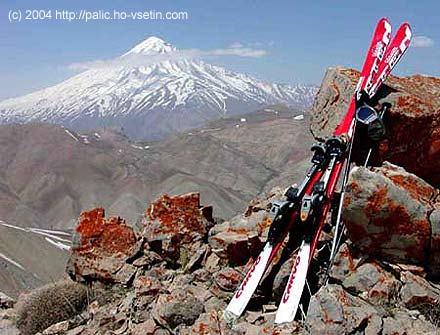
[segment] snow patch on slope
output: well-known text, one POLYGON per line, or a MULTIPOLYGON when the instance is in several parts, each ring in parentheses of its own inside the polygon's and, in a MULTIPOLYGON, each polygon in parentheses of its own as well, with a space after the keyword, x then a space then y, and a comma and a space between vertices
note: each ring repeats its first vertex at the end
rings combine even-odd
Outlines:
POLYGON ((61 249, 66 250, 70 250, 71 242, 71 234, 67 232, 62 231, 45 229, 30 227, 25 228, 16 226, 5 222, 0 219, 0 224, 6 227, 28 233, 31 233, 43 236, 47 242, 61 249))
POLYGON ((0 258, 2 258, 11 264, 12 264, 17 267, 23 270, 25 270, 25 269, 22 265, 8 257, 2 253, 0 253, 0 258))

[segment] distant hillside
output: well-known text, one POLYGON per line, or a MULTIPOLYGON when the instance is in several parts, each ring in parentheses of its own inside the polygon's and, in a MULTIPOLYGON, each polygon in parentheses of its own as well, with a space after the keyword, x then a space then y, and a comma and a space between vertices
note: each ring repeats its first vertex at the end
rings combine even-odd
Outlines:
POLYGON ((35 287, 64 271, 65 250, 47 240, 60 241, 39 233, 39 229, 62 230, 71 229, 82 211, 98 206, 105 206, 108 215, 121 215, 134 225, 149 203, 164 193, 177 194, 195 191, 201 192, 203 203, 214 205, 216 216, 228 218, 244 210, 249 200, 276 185, 287 185, 299 181, 310 158, 308 149, 312 140, 308 127, 308 118, 297 112, 277 106, 239 117, 213 121, 205 126, 160 142, 131 142, 123 134, 111 129, 99 130, 86 134, 79 134, 59 126, 46 124, 0 125, 0 218, 5 225, 0 225, 0 253, 12 261, 0 257, 0 276, 6 288, 0 287, 0 291, 15 292, 25 287, 35 287), (20 264, 22 269, 10 261, 20 264))
POLYGON ((292 183, 303 171, 301 161, 308 158, 308 148, 312 140, 309 134, 306 120, 295 120, 294 116, 299 113, 285 110, 277 114, 262 111, 237 118, 226 119, 211 123, 206 127, 182 134, 162 142, 142 143, 131 142, 121 134, 111 130, 103 130, 82 135, 58 126, 45 124, 7 125, 0 126, 0 153, 2 157, 0 164, 0 218, 10 223, 25 227, 60 228, 72 227, 81 211, 100 205, 123 215, 133 223, 142 212, 147 203, 164 193, 178 193, 196 190, 202 191, 203 202, 214 204, 219 210, 218 215, 229 217, 242 210, 248 200, 273 185, 292 183))

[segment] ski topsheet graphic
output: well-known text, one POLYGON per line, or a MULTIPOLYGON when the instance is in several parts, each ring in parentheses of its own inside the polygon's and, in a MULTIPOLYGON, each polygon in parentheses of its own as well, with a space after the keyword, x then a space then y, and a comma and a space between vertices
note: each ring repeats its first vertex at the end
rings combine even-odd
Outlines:
POLYGON ((376 93, 381 84, 384 82, 410 45, 412 35, 411 26, 407 23, 403 23, 399 28, 392 42, 387 49, 382 61, 379 65, 377 73, 377 77, 374 81, 374 83, 368 93, 372 96, 376 93))
MULTIPOLYGON (((271 212, 272 222, 265 247, 256 259, 232 298, 226 309, 225 314, 227 318, 236 318, 241 315, 268 268, 289 232, 302 234, 303 239, 298 251, 275 318, 275 324, 292 322, 295 318, 307 277, 307 272, 318 242, 319 236, 326 219, 338 180, 343 175, 343 185, 347 180, 349 169, 348 163, 343 174, 342 169, 345 163, 350 161, 351 150, 356 122, 356 111, 357 103, 365 92, 370 98, 374 95, 399 61, 409 46, 412 34, 410 26, 407 22, 400 26, 394 38, 391 41, 391 25, 386 18, 382 18, 377 25, 352 99, 347 112, 333 134, 324 144, 320 143, 311 147, 314 154, 312 160, 313 164, 300 186, 289 188, 286 193, 287 201, 274 203, 271 212), (303 232, 295 232, 296 223, 302 223, 300 227, 305 227, 303 232)), ((340 225, 340 207, 343 201, 339 201, 337 225, 340 225)), ((342 185, 341 199, 346 188, 342 185)))
POLYGON ((256 259, 253 264, 239 288, 236 292, 231 302, 228 306, 227 310, 237 316, 241 315, 250 299, 253 293, 257 287, 261 278, 263 275, 269 262, 273 250, 273 246, 267 243, 266 245, 261 253, 256 259))

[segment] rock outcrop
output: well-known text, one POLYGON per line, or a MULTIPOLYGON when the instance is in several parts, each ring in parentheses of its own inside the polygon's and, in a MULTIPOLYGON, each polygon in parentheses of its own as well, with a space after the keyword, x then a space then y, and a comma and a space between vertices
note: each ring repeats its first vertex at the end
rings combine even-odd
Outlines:
MULTIPOLYGON (((390 77, 377 93, 378 102, 388 101, 392 103, 392 108, 386 115, 385 121, 388 135, 386 140, 380 147, 376 157, 379 163, 385 160, 402 167, 408 171, 415 174, 435 186, 440 185, 440 137, 440 79, 421 75, 416 75, 406 78, 390 77)), ((312 109, 311 130, 314 136, 322 139, 330 136, 335 128, 340 122, 348 107, 360 73, 351 69, 337 67, 328 69, 316 98, 312 109)))
POLYGON ((250 257, 256 257, 261 250, 263 243, 266 239, 270 225, 269 216, 267 211, 270 207, 271 201, 284 195, 280 189, 276 189, 268 195, 267 199, 254 200, 250 202, 248 207, 243 215, 238 215, 231 219, 213 227, 210 231, 208 242, 211 247, 217 254, 226 259, 233 264, 238 265, 243 265, 247 263, 250 257))
POLYGON ((438 190, 413 174, 407 172, 402 168, 384 162, 382 167, 370 169, 359 167, 352 170, 347 186, 347 191, 344 204, 343 218, 347 228, 349 238, 364 254, 378 256, 391 261, 403 263, 411 263, 428 267, 434 275, 439 275, 436 271, 439 267, 440 261, 438 257, 439 242, 437 232, 437 210, 440 206, 440 200, 438 196, 438 190))
POLYGON ((149 206, 142 221, 143 230, 142 234, 151 250, 155 251, 170 262, 175 262, 179 263, 185 262, 185 258, 190 258, 200 247, 209 230, 214 224, 214 220, 212 216, 212 206, 200 206, 200 195, 195 193, 172 197, 165 195, 149 206))
POLYGON ((125 220, 119 217, 105 218, 104 208, 97 208, 90 211, 82 213, 78 221, 74 238, 74 244, 71 249, 71 257, 69 261, 67 270, 69 274, 73 279, 82 281, 99 280, 104 282, 125 284, 132 280, 136 269, 134 265, 130 264, 133 257, 139 253, 142 246, 142 240, 135 233, 132 227, 126 224, 125 220))
MULTIPOLYGON (((365 254, 350 240, 341 247, 329 275, 331 284, 320 287, 312 277, 310 283, 313 296, 309 303, 306 323, 297 322, 277 328, 273 324, 277 305, 291 267, 292 258, 282 266, 273 282, 273 289, 257 291, 244 315, 233 324, 228 324, 221 314, 252 263, 252 239, 263 242, 267 234, 268 206, 274 197, 279 197, 281 193, 278 189, 269 198, 251 202, 247 212, 226 222, 215 224, 210 215, 211 209, 201 206, 198 193, 173 197, 165 196, 155 202, 146 210, 142 232, 135 231, 121 218, 105 218, 103 209, 99 208, 82 214, 77 225, 77 242, 71 253, 71 275, 75 280, 87 282, 91 290, 86 308, 76 311, 79 315, 66 320, 57 318, 43 324, 48 327, 42 334, 98 334, 104 332, 119 334, 182 334, 190 335, 213 334, 391 334, 398 329, 398 334, 410 333, 411 329, 433 335, 440 320, 439 303, 440 288, 426 279, 426 270, 420 266, 393 263, 383 254, 379 260, 372 258, 365 260, 365 254), (234 243, 219 244, 220 237, 235 233, 243 247, 230 247, 234 243), (241 256, 240 264, 234 262, 241 256)), ((376 178, 387 178, 403 171, 389 165, 388 170, 372 172, 376 178)), ((7 309, 0 327, 12 330, 13 310, 7 309)), ((313 263, 315 274, 325 270, 324 264, 320 262, 322 249, 313 263)), ((27 326, 40 318, 29 309, 26 314, 27 326)), ((347 208, 360 200, 350 193, 347 208)), ((325 238, 320 244, 325 245, 325 238)))
POLYGON ((429 282, 423 277, 423 269, 416 267, 410 267, 388 263, 382 263, 375 260, 364 261, 358 250, 351 244, 343 244, 336 258, 334 265, 330 272, 330 279, 333 283, 321 287, 311 299, 307 315, 306 326, 310 334, 386 334, 390 335, 399 334, 437 334, 440 320, 440 287, 429 282))

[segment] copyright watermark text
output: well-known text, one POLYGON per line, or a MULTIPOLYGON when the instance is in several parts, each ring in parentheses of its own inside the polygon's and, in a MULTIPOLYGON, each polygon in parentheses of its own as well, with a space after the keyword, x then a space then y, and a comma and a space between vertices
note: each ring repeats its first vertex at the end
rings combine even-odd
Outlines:
POLYGON ((9 10, 8 15, 9 22, 36 21, 51 21, 51 20, 68 22, 79 21, 85 22, 100 21, 132 21, 167 20, 171 21, 188 20, 190 15, 185 11, 166 11, 166 12, 154 10, 142 11, 99 10, 91 11, 83 9, 75 11, 67 10, 24 9, 26 10, 17 9, 15 10, 9 10))

